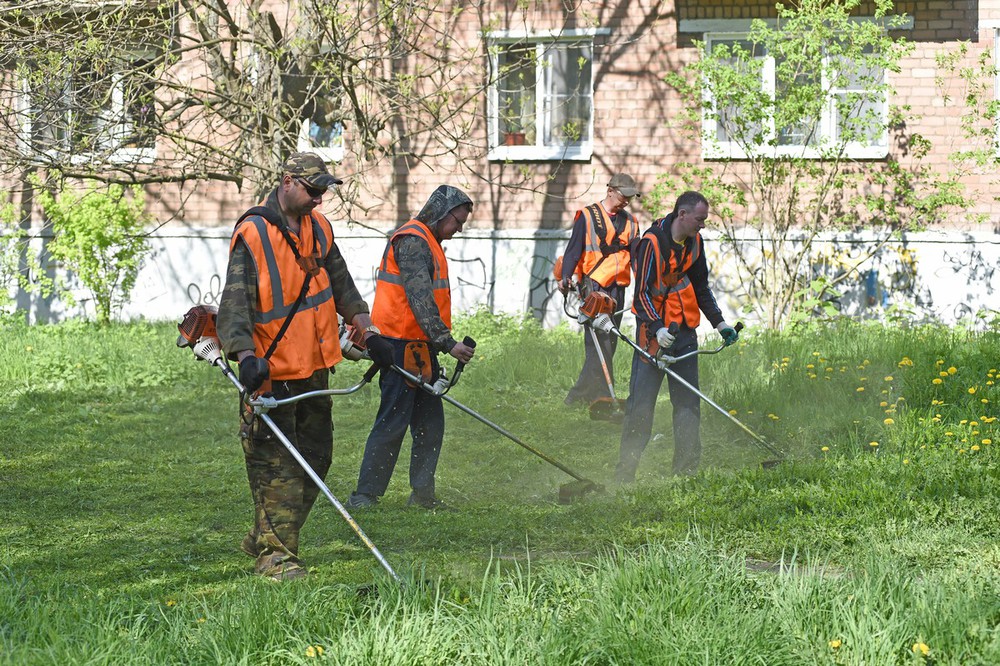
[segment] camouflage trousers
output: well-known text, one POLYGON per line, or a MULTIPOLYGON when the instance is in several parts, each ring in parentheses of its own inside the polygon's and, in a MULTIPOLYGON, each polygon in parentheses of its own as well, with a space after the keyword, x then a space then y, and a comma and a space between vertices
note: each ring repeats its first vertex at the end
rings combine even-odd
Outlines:
MULTIPOLYGON (((269 427, 258 418, 240 430, 249 484, 254 503, 255 523, 243 546, 247 552, 256 551, 256 572, 265 575, 298 562, 299 533, 320 491, 303 469, 269 427)), ((324 480, 331 464, 333 432, 330 396, 321 396, 306 399, 270 410, 267 414, 320 478, 324 480)), ((302 380, 274 381, 272 391, 276 399, 285 399, 310 391, 328 388, 329 370, 323 369, 302 380)))

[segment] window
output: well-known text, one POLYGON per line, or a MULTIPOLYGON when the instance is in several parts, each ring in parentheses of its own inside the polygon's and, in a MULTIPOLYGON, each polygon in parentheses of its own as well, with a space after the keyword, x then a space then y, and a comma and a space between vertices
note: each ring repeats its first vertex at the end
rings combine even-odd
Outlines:
POLYGON ((155 148, 157 120, 153 95, 153 82, 150 57, 140 56, 117 67, 110 61, 76 61, 38 69, 27 63, 20 71, 20 98, 18 106, 21 151, 28 155, 45 155, 56 160, 68 156, 73 162, 83 163, 106 159, 116 162, 151 161, 155 156, 155 148))
POLYGON ((706 90, 706 106, 702 116, 703 154, 705 158, 739 158, 768 151, 776 155, 818 157, 825 149, 844 150, 851 158, 882 158, 888 151, 888 107, 884 90, 885 72, 868 63, 855 63, 842 56, 825 58, 821 71, 791 71, 782 55, 768 53, 763 47, 748 40, 745 34, 705 34, 706 52, 720 53, 735 67, 739 64, 742 73, 753 73, 760 78, 759 100, 737 93, 730 97, 724 94, 717 96, 712 89, 706 90), (783 109, 805 109, 804 113, 789 114, 786 118, 773 116, 783 109), (824 92, 818 100, 815 94, 817 89, 824 92))
POLYGON ((607 31, 578 30, 546 35, 495 35, 491 37, 491 55, 495 76, 489 95, 489 158, 500 160, 585 160, 590 158, 593 148, 593 36, 607 31))

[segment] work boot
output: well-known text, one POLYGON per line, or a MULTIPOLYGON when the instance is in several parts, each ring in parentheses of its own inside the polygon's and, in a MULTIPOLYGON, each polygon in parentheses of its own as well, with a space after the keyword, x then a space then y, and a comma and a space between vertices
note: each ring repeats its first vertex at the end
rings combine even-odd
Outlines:
POLYGON ((257 529, 251 529, 243 539, 240 545, 240 549, 249 556, 255 558, 259 555, 261 550, 257 543, 258 536, 256 530, 257 529))
POLYGON ((281 582, 303 578, 308 575, 308 571, 300 563, 293 561, 286 561, 260 572, 260 575, 270 580, 281 582))
POLYGON ((406 506, 410 507, 414 506, 428 510, 447 511, 454 511, 456 510, 432 494, 425 494, 412 491, 406 506))
POLYGON ((354 509, 374 508, 379 502, 379 498, 375 496, 363 493, 353 492, 346 503, 346 507, 354 509))

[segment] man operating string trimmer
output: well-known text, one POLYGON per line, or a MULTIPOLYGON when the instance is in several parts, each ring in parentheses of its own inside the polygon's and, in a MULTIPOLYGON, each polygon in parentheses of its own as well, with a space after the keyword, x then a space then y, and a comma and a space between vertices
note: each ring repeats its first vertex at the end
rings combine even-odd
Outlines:
MULTIPOLYGON (((368 354, 378 365, 391 365, 393 348, 372 326, 368 308, 357 289, 335 241, 330 223, 316 210, 328 188, 342 182, 329 173, 321 157, 311 153, 295 153, 283 164, 280 182, 261 205, 248 211, 237 223, 231 243, 227 277, 218 314, 218 337, 229 359, 239 361, 239 381, 248 392, 269 391, 276 399, 286 399, 314 390, 327 390, 330 369, 342 359, 337 313, 367 335, 368 354)), ((255 523, 241 543, 242 550, 256 559, 256 573, 277 580, 295 579, 307 573, 298 557, 299 533, 320 490, 271 430, 252 417, 241 431, 249 483, 255 509, 255 523)), ((331 397, 322 394, 272 409, 268 415, 322 480, 331 465, 332 441, 331 397)))
MULTIPOLYGON (((655 357, 659 349, 675 357, 697 350, 698 342, 696 331, 702 311, 723 338, 727 346, 738 339, 738 331, 725 322, 708 282, 709 273, 700 232, 708 216, 709 202, 700 192, 688 191, 679 197, 672 213, 654 223, 642 236, 634 253, 636 282, 632 309, 636 316, 638 344, 655 357)), ((650 438, 657 396, 663 380, 663 372, 637 351, 633 355, 629 395, 626 405, 616 480, 625 484, 634 481, 640 458, 650 438)), ((668 385, 673 411, 674 450, 673 469, 675 474, 690 474, 696 472, 701 456, 699 395, 668 374, 668 385)), ((673 372, 698 389, 698 363, 696 353, 672 365, 673 372)))

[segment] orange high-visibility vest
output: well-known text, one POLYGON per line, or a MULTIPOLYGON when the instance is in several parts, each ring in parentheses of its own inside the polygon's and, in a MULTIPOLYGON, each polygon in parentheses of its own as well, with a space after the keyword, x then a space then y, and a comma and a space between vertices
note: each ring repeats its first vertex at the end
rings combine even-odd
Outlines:
POLYGON ((584 217, 586 228, 586 240, 580 263, 583 274, 588 276, 604 287, 614 284, 627 286, 630 282, 630 264, 629 243, 640 234, 637 219, 626 211, 621 211, 626 215, 627 221, 620 233, 616 233, 611 218, 600 203, 583 208, 579 213, 584 217))
POLYGON ((434 262, 434 271, 431 277, 433 294, 440 315, 446 327, 451 328, 451 297, 447 261, 442 247, 429 228, 418 220, 412 219, 397 230, 389 240, 378 270, 375 296, 371 314, 372 320, 384 336, 409 340, 429 340, 428 336, 419 325, 408 303, 398 265, 396 261, 393 241, 405 235, 420 236, 430 248, 434 262))
MULTIPOLYGON (((253 337, 257 356, 263 356, 288 316, 302 289, 306 275, 277 226, 256 215, 251 215, 237 226, 231 241, 230 251, 240 237, 246 243, 256 267, 258 290, 253 337)), ((311 280, 307 294, 269 360, 271 379, 286 380, 307 378, 319 369, 332 367, 343 359, 339 339, 337 313, 329 276, 326 270, 321 268, 311 280)), ((302 218, 297 244, 301 256, 317 255, 316 260, 320 267, 331 250, 334 240, 332 227, 323 215, 315 211, 302 218)))
MULTIPOLYGON (((644 233, 643 238, 649 240, 655 263, 655 282, 651 284, 647 281, 647 290, 654 307, 667 327, 673 322, 684 324, 693 329, 699 325, 701 314, 693 285, 686 272, 700 256, 701 238, 699 233, 694 237, 693 242, 686 243, 680 257, 670 248, 661 248, 660 236, 651 229, 644 233)), ((668 232, 662 235, 666 242, 671 242, 668 232)), ((632 312, 637 312, 634 302, 632 312)))

